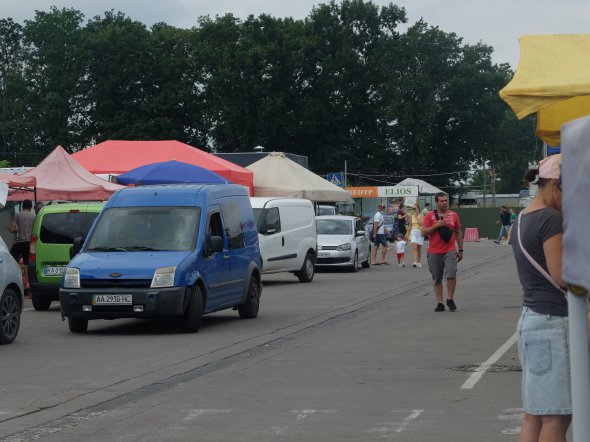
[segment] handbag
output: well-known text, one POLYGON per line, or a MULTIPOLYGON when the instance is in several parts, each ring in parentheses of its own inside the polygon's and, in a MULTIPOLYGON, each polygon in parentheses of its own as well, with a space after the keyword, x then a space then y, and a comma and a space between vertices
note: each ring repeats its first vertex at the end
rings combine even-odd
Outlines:
POLYGON ((561 287, 557 283, 530 255, 524 248, 521 239, 520 230, 522 211, 519 213, 518 220, 517 235, 520 248, 524 255, 535 268, 550 282, 553 286, 559 290, 564 294, 568 293, 561 287))
MULTIPOLYGON (((441 239, 446 242, 449 242, 453 236, 453 231, 450 229, 445 225, 446 226, 442 226, 437 229, 441 239)), ((435 209, 434 213, 437 220, 443 219, 445 218, 440 217, 440 219, 438 213, 435 209)))

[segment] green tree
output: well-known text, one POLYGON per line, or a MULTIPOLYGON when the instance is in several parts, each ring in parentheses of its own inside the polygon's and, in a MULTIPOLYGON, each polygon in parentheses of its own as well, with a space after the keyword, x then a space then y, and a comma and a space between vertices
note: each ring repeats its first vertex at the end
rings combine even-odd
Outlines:
POLYGON ((392 77, 384 57, 390 50, 396 51, 395 42, 399 39, 398 26, 406 21, 405 10, 394 5, 378 8, 374 3, 357 0, 345 0, 339 5, 333 1, 315 7, 306 21, 306 27, 309 37, 303 69, 304 86, 301 91, 303 103, 300 135, 305 154, 309 155, 312 169, 337 170, 342 167, 344 160, 353 160, 352 164, 358 167, 367 164, 376 164, 381 168, 388 167, 386 109, 391 99, 387 86, 392 77))
POLYGON ((26 21, 23 32, 26 49, 25 79, 27 91, 27 102, 24 117, 28 123, 28 129, 34 138, 28 147, 33 154, 32 159, 36 160, 34 165, 59 144, 70 151, 85 144, 82 134, 87 123, 84 107, 80 99, 82 92, 80 85, 83 74, 80 53, 82 12, 72 9, 51 7, 49 12, 37 11, 34 20, 26 21))
POLYGON ((5 158, 9 157, 11 161, 15 161, 19 150, 17 139, 18 128, 23 119, 18 116, 19 83, 22 84, 23 49, 22 42, 22 26, 16 23, 11 18, 6 19, 0 19, 0 152, 0 157, 5 158))
POLYGON ((146 71, 150 69, 150 33, 144 24, 132 20, 120 12, 108 11, 103 17, 97 16, 89 21, 83 32, 81 57, 83 57, 85 71, 83 87, 86 92, 83 98, 90 122, 85 133, 86 138, 98 142, 110 139, 134 139, 138 140, 151 139, 157 129, 150 125, 150 116, 148 101, 150 96, 145 79, 146 71))
POLYGON ((203 81, 204 95, 207 105, 209 133, 211 141, 216 149, 230 152, 251 150, 255 145, 262 145, 275 150, 296 150, 299 120, 298 113, 298 85, 301 80, 302 48, 302 22, 289 19, 282 20, 263 15, 257 18, 250 16, 243 22, 229 14, 214 20, 202 18, 197 35, 197 58, 203 66, 203 81))

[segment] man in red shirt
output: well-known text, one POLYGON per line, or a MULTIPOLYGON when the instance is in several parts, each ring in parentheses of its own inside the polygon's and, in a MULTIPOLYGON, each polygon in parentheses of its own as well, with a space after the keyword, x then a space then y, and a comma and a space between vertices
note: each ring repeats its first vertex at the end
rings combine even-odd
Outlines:
POLYGON ((445 311, 445 307, 443 303, 443 287, 442 283, 443 275, 447 280, 447 305, 450 311, 455 311, 454 293, 456 285, 456 279, 457 263, 463 259, 463 239, 458 214, 448 209, 448 197, 446 193, 440 192, 435 195, 436 210, 428 212, 423 221, 422 234, 429 237, 429 245, 427 251, 428 265, 434 281, 434 288, 437 304, 435 312, 445 311), (458 252, 455 248, 455 240, 458 246, 458 252))

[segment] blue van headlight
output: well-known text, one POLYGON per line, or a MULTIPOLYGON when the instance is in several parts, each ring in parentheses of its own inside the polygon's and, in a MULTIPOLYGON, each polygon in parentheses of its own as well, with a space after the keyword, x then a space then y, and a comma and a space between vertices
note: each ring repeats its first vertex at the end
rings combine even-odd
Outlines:
POLYGON ((174 287, 174 281, 176 266, 171 266, 169 267, 164 267, 156 269, 151 284, 151 288, 174 287))
POLYGON ((72 268, 68 267, 65 272, 64 277, 64 288, 75 289, 80 288, 80 272, 78 268, 72 268))

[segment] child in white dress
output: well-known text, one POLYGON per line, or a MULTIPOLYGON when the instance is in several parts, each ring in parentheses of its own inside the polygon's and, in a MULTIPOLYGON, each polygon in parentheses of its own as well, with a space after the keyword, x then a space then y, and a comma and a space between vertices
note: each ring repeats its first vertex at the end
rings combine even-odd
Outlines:
POLYGON ((405 250, 406 242, 402 234, 398 234, 396 240, 397 238, 396 245, 397 259, 398 263, 398 267, 405 267, 405 250))

